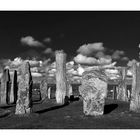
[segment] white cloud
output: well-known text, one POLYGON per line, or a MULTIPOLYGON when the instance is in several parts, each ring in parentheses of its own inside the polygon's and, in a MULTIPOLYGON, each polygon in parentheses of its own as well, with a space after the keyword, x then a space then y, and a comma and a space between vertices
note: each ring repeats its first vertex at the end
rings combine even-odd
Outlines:
POLYGON ((112 55, 112 59, 117 60, 121 58, 121 56, 125 55, 124 54, 124 51, 120 50, 116 50, 112 55))
POLYGON ((93 57, 88 57, 81 54, 78 54, 75 58, 74 56, 74 61, 77 63, 81 64, 94 65, 103 65, 110 64, 112 61, 111 57, 109 58, 110 57, 105 58, 101 57, 102 58, 97 59, 93 57))
POLYGON ((41 73, 33 72, 30 74, 34 77, 42 77, 42 74, 41 73))
POLYGON ((36 40, 31 36, 25 36, 27 37, 22 37, 21 40, 20 40, 23 45, 27 45, 31 47, 45 47, 44 44, 43 44, 40 42, 36 40))
POLYGON ((50 37, 48 37, 43 40, 45 43, 49 43, 53 41, 52 40, 50 37))
POLYGON ((34 60, 28 60, 28 62, 29 62, 31 67, 39 67, 40 65, 40 61, 34 60))
POLYGON ((79 49, 77 51, 78 54, 74 59, 76 63, 84 64, 97 65, 109 65, 113 60, 122 61, 128 61, 129 59, 126 55, 125 57, 125 52, 122 50, 111 50, 107 48, 104 47, 102 42, 96 42, 98 43, 93 43, 85 44, 79 47, 79 49))
POLYGON ((133 76, 133 73, 131 69, 128 69, 127 74, 129 76, 133 76))
POLYGON ((44 66, 48 66, 50 63, 51 59, 50 58, 45 60, 42 62, 43 67, 44 66))
POLYGON ((16 67, 20 66, 23 62, 23 61, 20 57, 16 57, 13 61, 12 60, 10 66, 12 67, 16 67))
POLYGON ((138 62, 134 59, 129 61, 128 60, 127 66, 131 67, 133 64, 133 63, 138 62))
POLYGON ((139 43, 138 48, 140 48, 140 44, 139 43))
POLYGON ((78 54, 75 58, 74 56, 74 60, 76 63, 83 64, 92 64, 90 65, 97 63, 97 62, 96 58, 90 57, 85 56, 81 54, 78 54))
POLYGON ((49 54, 53 53, 53 50, 50 48, 46 48, 43 53, 45 54, 49 54))
POLYGON ((95 56, 95 57, 100 58, 105 56, 104 52, 100 51, 96 53, 95 56))
POLYGON ((0 59, 0 67, 10 66, 8 65, 10 65, 12 61, 9 59, 0 59))
POLYGON ((124 61, 128 61, 129 59, 129 58, 125 56, 124 58, 123 56, 121 60, 124 61))
POLYGON ((104 51, 106 49, 103 47, 103 43, 99 43, 101 42, 97 43, 93 43, 85 44, 81 46, 80 47, 77 51, 79 53, 86 56, 90 56, 94 54, 93 53, 100 51, 104 51))
POLYGON ((103 58, 104 57, 99 58, 99 63, 100 65, 104 65, 111 64, 112 60, 111 57, 107 56, 109 57, 103 58))
POLYGON ((106 74, 107 73, 118 74, 119 74, 119 71, 116 69, 105 69, 106 74))

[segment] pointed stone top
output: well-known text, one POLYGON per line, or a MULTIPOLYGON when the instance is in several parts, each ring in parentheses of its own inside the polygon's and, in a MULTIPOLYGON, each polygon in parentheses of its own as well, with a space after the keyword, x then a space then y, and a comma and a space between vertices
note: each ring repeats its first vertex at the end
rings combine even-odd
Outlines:
POLYGON ((64 54, 66 53, 62 50, 59 50, 55 51, 55 54, 64 54))
POLYGON ((24 61, 20 67, 20 69, 19 69, 22 75, 27 74, 31 73, 30 72, 30 65, 28 61, 24 61))
POLYGON ((104 72, 100 70, 89 70, 91 71, 87 71, 83 72, 82 77, 83 78, 81 79, 88 80, 92 78, 99 78, 99 79, 104 81, 107 82, 108 78, 104 72))

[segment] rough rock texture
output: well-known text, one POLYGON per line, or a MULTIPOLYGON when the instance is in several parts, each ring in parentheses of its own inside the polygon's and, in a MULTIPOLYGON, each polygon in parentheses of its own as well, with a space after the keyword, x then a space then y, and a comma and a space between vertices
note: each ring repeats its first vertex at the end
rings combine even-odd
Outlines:
POLYGON ((52 85, 51 86, 50 95, 50 99, 56 99, 56 85, 54 84, 52 85))
POLYGON ((15 70, 13 75, 11 77, 12 83, 11 81, 11 86, 10 99, 10 103, 16 103, 17 99, 17 92, 18 88, 17 81, 17 71, 15 70))
POLYGON ((47 91, 48 93, 48 99, 56 99, 56 86, 54 85, 50 85, 52 86, 49 86, 47 91))
POLYGON ((51 87, 49 87, 48 90, 48 99, 51 99, 51 87))
POLYGON ((73 96, 72 86, 68 81, 67 83, 67 91, 68 89, 67 94, 67 96, 69 99, 72 94, 73 96))
POLYGON ((15 114, 23 115, 24 114, 29 114, 31 112, 32 102, 31 98, 32 96, 32 78, 30 70, 30 66, 29 62, 24 61, 19 70, 20 75, 21 74, 19 78, 20 78, 18 86, 18 98, 16 104, 16 110, 15 114))
POLYGON ((126 79, 127 70, 124 66, 121 71, 121 77, 122 77, 118 86, 118 88, 117 99, 121 101, 128 101, 128 98, 126 88, 127 90, 126 79))
POLYGON ((94 116, 103 115, 104 111, 105 98, 107 95, 107 78, 104 73, 100 71, 92 70, 93 71, 84 72, 82 76, 82 84, 79 88, 80 94, 82 96, 83 100, 83 111, 85 115, 92 115, 94 116))
POLYGON ((137 62, 133 63, 133 67, 132 65, 133 70, 133 74, 132 89, 131 97, 130 106, 130 111, 137 112, 135 113, 140 113, 140 63, 135 63, 137 62))
POLYGON ((40 88, 41 96, 41 100, 45 100, 47 98, 48 94, 47 88, 48 88, 47 80, 45 79, 43 79, 40 84, 40 88))
POLYGON ((10 77, 9 70, 8 69, 4 69, 1 79, 1 89, 0 93, 1 91, 0 98, 0 104, 2 105, 6 105, 7 104, 9 100, 10 86, 10 77))
POLYGON ((56 102, 59 104, 65 104, 65 98, 67 94, 66 91, 67 93, 67 86, 66 71, 66 54, 62 51, 56 51, 55 57, 56 59, 56 102))

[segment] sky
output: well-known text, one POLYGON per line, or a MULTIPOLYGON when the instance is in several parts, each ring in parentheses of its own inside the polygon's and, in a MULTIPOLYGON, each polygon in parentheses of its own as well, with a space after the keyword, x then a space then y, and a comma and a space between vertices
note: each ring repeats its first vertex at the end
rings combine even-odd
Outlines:
MULTIPOLYGON (((71 60, 79 54, 83 55, 87 57, 94 57, 87 54, 85 55, 80 49, 81 46, 85 44, 93 45, 93 43, 99 43, 104 48, 103 52, 105 57, 109 55, 113 56, 116 51, 123 51, 123 53, 118 53, 124 55, 120 58, 112 60, 117 61, 119 65, 124 65, 130 60, 134 59, 139 60, 139 55, 140 31, 140 12, 138 11, 133 12, 123 11, 75 11, 34 11, 30 12, 26 11, 15 11, 4 12, 0 11, 0 59, 7 58, 12 59, 19 56, 23 58, 30 57, 37 57, 40 59, 45 59, 49 57, 54 58, 54 51, 62 49, 67 53, 67 59, 71 60)), ((96 56, 102 53, 97 53, 96 49, 96 56)))

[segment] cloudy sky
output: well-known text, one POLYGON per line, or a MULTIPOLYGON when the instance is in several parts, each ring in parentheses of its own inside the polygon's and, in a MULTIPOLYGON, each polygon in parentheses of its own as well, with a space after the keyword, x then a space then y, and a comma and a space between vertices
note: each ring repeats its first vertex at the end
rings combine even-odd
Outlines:
POLYGON ((54 57, 54 51, 58 49, 63 49, 67 54, 69 59, 73 59, 78 62, 87 63, 94 62, 95 64, 110 63, 117 60, 117 64, 124 65, 130 60, 134 59, 139 60, 139 54, 140 32, 140 12, 103 12, 105 11, 99 12, 95 11, 85 12, 61 12, 59 11, 51 12, 45 11, 47 12, 4 12, 0 11, 0 58, 8 58, 12 59, 18 56, 20 56, 24 58, 29 57, 37 57, 40 59, 44 59, 47 57, 54 57))

